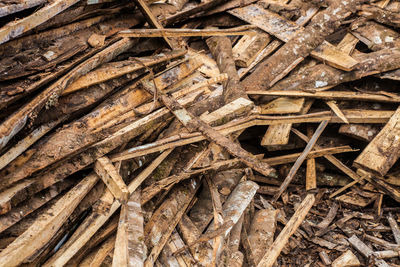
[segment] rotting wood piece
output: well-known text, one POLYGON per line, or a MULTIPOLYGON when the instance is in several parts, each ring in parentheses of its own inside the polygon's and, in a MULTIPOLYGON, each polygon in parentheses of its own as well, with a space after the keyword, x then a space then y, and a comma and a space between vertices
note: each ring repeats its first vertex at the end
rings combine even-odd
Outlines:
POLYGON ((382 176, 386 175, 386 174, 400 156, 400 148, 398 140, 400 135, 400 128, 399 124, 400 116, 400 108, 398 108, 389 121, 385 126, 378 134, 368 145, 356 159, 354 163, 355 166, 382 176))
POLYGON ((242 84, 246 90, 264 90, 269 88, 281 79, 288 73, 316 48, 323 43, 325 37, 332 33, 339 26, 341 21, 351 14, 350 10, 352 10, 359 1, 357 0, 340 2, 336 4, 332 5, 325 10, 319 13, 314 17, 309 25, 301 32, 294 37, 277 51, 277 52, 265 61, 257 66, 256 70, 243 80, 242 84))
POLYGON ((57 0, 47 5, 33 14, 29 16, 22 19, 11 22, 3 26, 0 30, 0 44, 8 41, 30 30, 51 18, 79 1, 80 0, 66 0, 68 1, 57 0))
POLYGON ((79 76, 84 74, 103 63, 109 61, 116 56, 132 47, 136 40, 122 39, 103 50, 77 66, 67 74, 54 83, 43 91, 21 109, 6 119, 0 126, 0 148, 4 147, 12 137, 20 131, 25 125, 30 117, 36 112, 38 112, 47 104, 48 107, 54 105, 57 99, 62 92, 68 85, 79 77, 79 76))
POLYGON ((129 196, 129 192, 127 187, 121 176, 120 176, 118 171, 109 159, 108 157, 102 157, 98 158, 94 166, 94 170, 104 182, 110 191, 119 202, 125 204, 128 200, 129 196))
POLYGON ((306 216, 313 205, 315 201, 315 198, 313 194, 308 194, 301 203, 294 214, 282 230, 269 248, 265 253, 263 257, 257 266, 260 267, 272 267, 275 263, 283 248, 285 246, 289 239, 294 233, 303 221, 306 216))
POLYGON ((289 173, 280 187, 277 193, 274 195, 273 200, 274 202, 278 200, 278 199, 281 195, 286 189, 294 177, 300 166, 304 161, 315 145, 319 137, 322 133, 328 123, 328 121, 324 121, 320 123, 320 124, 310 140, 302 153, 296 161, 289 173))
MULTIPOLYGON (((354 56, 359 62, 355 69, 349 72, 345 72, 331 67, 327 65, 320 64, 306 68, 303 73, 293 76, 291 76, 281 81, 271 88, 271 90, 276 91, 284 90, 289 92, 293 90, 299 90, 310 91, 304 93, 326 90, 341 83, 358 80, 364 77, 400 68, 400 52, 394 48, 392 49, 385 49, 370 53, 354 56)), ((251 91, 256 87, 250 88, 250 87, 246 90, 251 91)), ((259 91, 264 90, 261 87, 259 91)), ((328 94, 330 92, 324 92, 328 94)))
POLYGON ((380 23, 385 24, 396 27, 400 27, 400 16, 397 12, 393 12, 376 6, 370 5, 362 5, 358 14, 367 18, 372 19, 380 23))
POLYGON ((44 246, 51 239, 53 235, 62 225, 68 218, 75 208, 95 184, 99 179, 95 174, 90 174, 53 205, 48 213, 44 214, 36 220, 34 224, 6 248, 0 252, 0 266, 17 266, 44 246))
POLYGON ((165 95, 162 95, 161 98, 163 102, 186 128, 187 128, 192 132, 199 130, 204 136, 212 142, 214 142, 222 147, 228 151, 232 155, 236 157, 245 164, 250 167, 264 175, 269 176, 272 172, 276 172, 267 164, 262 162, 256 158, 251 154, 243 149, 238 144, 233 142, 226 137, 215 130, 205 122, 197 118, 191 114, 174 99, 165 95))
POLYGON ((133 267, 140 267, 144 266, 144 262, 146 255, 146 247, 144 243, 143 221, 143 217, 140 204, 140 189, 136 189, 130 197, 126 204, 122 205, 121 210, 118 228, 117 237, 115 244, 113 262, 113 266, 118 267, 122 267, 126 266, 133 267))
POLYGON ((241 85, 240 82, 239 76, 236 70, 233 56, 231 40, 227 37, 219 36, 214 36, 216 37, 211 37, 206 40, 207 45, 215 60, 221 73, 228 73, 228 80, 224 84, 224 92, 223 90, 224 103, 226 104, 240 97, 248 98, 244 89, 241 85))

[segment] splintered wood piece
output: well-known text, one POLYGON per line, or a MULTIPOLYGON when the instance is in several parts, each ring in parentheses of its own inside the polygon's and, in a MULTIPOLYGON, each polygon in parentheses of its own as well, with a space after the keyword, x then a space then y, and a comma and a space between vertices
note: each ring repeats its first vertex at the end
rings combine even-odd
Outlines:
POLYGON ((99 176, 103 181, 114 196, 120 203, 126 203, 129 197, 129 192, 128 188, 117 170, 108 157, 102 157, 97 160, 95 164, 94 170, 99 176))
POLYGON ((26 259, 33 255, 50 241, 53 236, 68 218, 84 197, 89 192, 99 179, 94 173, 87 176, 53 205, 46 213, 37 218, 26 231, 0 252, 0 266, 17 266, 24 262, 26 259))
POLYGON ((21 11, 27 9, 46 3, 46 0, 22 0, 18 1, 12 2, 10 4, 6 4, 1 6, 0 9, 0 17, 2 17, 21 11))
MULTIPOLYGON (((350 10, 359 2, 356 0, 351 1, 339 2, 329 6, 327 9, 314 16, 311 23, 298 34, 293 37, 274 54, 261 64, 259 64, 255 71, 244 79, 242 83, 246 90, 264 90, 272 86, 287 74, 325 40, 325 37, 334 32, 339 25, 338 21, 341 21, 351 14, 350 10)), ((283 31, 280 27, 279 31, 283 31)))
MULTIPOLYGON (((69 239, 43 266, 62 266, 66 264, 92 237, 107 221, 121 205, 120 202, 115 200, 112 204, 110 208, 107 212, 100 212, 95 210, 90 213, 80 225, 69 239)), ((159 164, 150 165, 143 171, 147 176, 158 167, 159 164)), ((128 187, 130 194, 132 194, 137 188, 137 184, 133 181, 128 187)), ((161 155, 158 157, 163 157, 166 155, 161 155)), ((97 175, 94 176, 98 177, 97 175)))
POLYGON ((339 133, 346 135, 351 137, 368 143, 372 141, 378 133, 379 133, 380 129, 378 126, 367 124, 348 124, 346 125, 342 125, 339 129, 339 133))
MULTIPOLYGON (((364 243, 355 235, 352 235, 351 237, 347 239, 352 246, 365 257, 368 258, 373 255, 374 251, 370 248, 364 243)), ((375 265, 379 267, 389 267, 389 266, 384 260, 380 259, 376 259, 375 261, 375 265)))
POLYGON ((358 20, 351 24, 352 34, 356 37, 373 51, 377 51, 386 48, 390 48, 398 46, 400 43, 400 34, 392 29, 380 24, 373 21, 360 21, 358 24, 358 20))
POLYGON ((320 229, 324 229, 327 228, 334 219, 336 216, 339 206, 336 202, 334 202, 329 211, 326 217, 320 223, 315 226, 320 229))
POLYGON ((302 31, 302 28, 298 26, 295 22, 290 21, 279 15, 264 8, 257 4, 252 4, 244 7, 236 8, 227 12, 251 24, 255 25, 266 32, 272 35, 285 42, 287 42, 291 39, 297 34, 302 31))
POLYGON ((292 124, 280 124, 278 125, 270 125, 267 130, 262 139, 261 144, 263 146, 271 146, 284 145, 288 144, 289 141, 290 131, 292 127, 292 124))
POLYGON ((214 36, 216 37, 211 37, 206 40, 207 45, 216 62, 221 73, 227 73, 229 77, 227 81, 223 84, 224 88, 223 92, 224 102, 226 104, 236 99, 241 97, 247 99, 248 97, 244 89, 241 85, 237 70, 236 70, 233 56, 231 40, 225 36, 214 36))
POLYGON ((132 29, 120 31, 118 35, 122 37, 189 37, 204 36, 202 37, 211 36, 228 36, 241 35, 254 36, 257 34, 251 30, 255 26, 247 25, 237 27, 225 29, 191 29, 185 28, 181 29, 177 28, 150 29, 132 29))
MULTIPOLYGON (((307 191, 310 190, 317 188, 317 184, 316 165, 315 158, 310 158, 312 159, 307 159, 306 176, 306 189, 307 191)), ((312 138, 312 128, 310 127, 307 128, 307 133, 308 137, 312 138)))
POLYGON ((232 49, 233 57, 235 61, 236 66, 246 68, 250 66, 250 65, 262 51, 262 50, 266 48, 269 43, 270 43, 271 39, 270 35, 261 30, 257 29, 253 31, 256 33, 252 36, 250 35, 246 35, 241 38, 235 45, 232 49))
POLYGON ((324 251, 320 251, 322 252, 319 252, 319 257, 320 255, 321 260, 326 266, 330 266, 332 263, 330 259, 328 254, 324 251))
POLYGON ((268 250, 272 244, 276 228, 278 211, 274 209, 264 209, 256 212, 253 218, 251 223, 250 228, 248 235, 248 242, 250 250, 250 260, 255 267, 261 260, 266 250, 268 250))
MULTIPOLYGON (((151 10, 148 6, 146 2, 143 0, 134 0, 135 3, 142 13, 146 20, 151 26, 156 28, 157 29, 161 30, 165 29, 163 27, 158 20, 154 15, 151 10)), ((174 49, 174 45, 171 42, 167 37, 163 36, 163 38, 164 40, 171 49, 174 49)))
MULTIPOLYGON (((292 128, 292 124, 282 124, 278 125, 270 125, 267 130, 260 144, 268 148, 266 149, 276 146, 282 145, 286 145, 289 143, 290 131, 292 128)), ((290 106, 297 106, 300 114, 306 114, 311 107, 313 100, 304 101, 304 98, 298 98, 293 104, 293 98, 289 105, 284 101, 285 97, 281 97, 277 99, 270 102, 271 104, 275 103, 278 107, 283 108, 290 106)))
POLYGON ((317 91, 312 93, 303 91, 291 90, 286 91, 278 90, 269 90, 267 91, 247 91, 247 94, 252 95, 278 96, 297 97, 301 97, 321 99, 328 100, 347 100, 360 101, 383 102, 389 102, 400 103, 400 98, 396 94, 390 97, 385 95, 380 94, 364 93, 349 91, 317 91))
POLYGON ((214 129, 205 122, 198 118, 194 116, 190 113, 172 97, 167 97, 166 95, 162 95, 161 98, 163 102, 166 106, 189 131, 194 132, 198 130, 206 137, 209 141, 214 142, 222 147, 232 155, 237 158, 245 164, 250 167, 264 175, 269 176, 271 172, 276 172, 266 163, 262 162, 253 155, 245 150, 239 145, 233 142, 228 138, 214 129))
POLYGON ((146 248, 144 242, 143 217, 140 204, 140 191, 138 188, 130 197, 126 204, 122 205, 121 210, 116 241, 115 244, 113 260, 113 266, 117 267, 121 266, 122 267, 126 266, 133 267, 140 267, 144 266, 144 261, 146 257, 146 248))
MULTIPOLYGON (((104 64, 98 68, 84 75, 73 82, 62 92, 63 95, 68 94, 87 87, 104 82, 111 79, 117 78, 121 76, 144 68, 142 64, 141 64, 135 60, 129 60, 125 61, 113 62, 104 64)), ((174 50, 174 51, 163 53, 148 57, 141 57, 136 59, 143 63, 146 66, 150 66, 174 59, 182 56, 186 54, 186 50, 174 50)))
POLYGON ((382 176, 386 175, 386 174, 400 156, 400 143, 398 140, 400 137, 400 108, 398 108, 389 121, 373 140, 367 146, 356 159, 354 162, 355 166, 382 176))
POLYGON ((400 14, 397 13, 399 12, 393 12, 376 6, 370 5, 362 5, 361 9, 358 13, 358 14, 367 18, 372 19, 380 23, 388 25, 395 27, 399 27, 400 25, 400 14))
POLYGON ((44 7, 35 12, 31 15, 24 18, 18 20, 12 21, 0 28, 0 44, 8 41, 32 29, 48 20, 76 3, 80 0, 57 0, 50 3, 44 7))
POLYGON ((146 225, 144 230, 145 236, 145 243, 149 248, 150 251, 145 261, 144 266, 148 267, 153 266, 159 255, 179 221, 191 202, 200 184, 198 179, 192 179, 185 182, 172 189, 168 197, 153 214, 150 220, 146 225))
MULTIPOLYGON (((224 221, 224 219, 222 215, 223 213, 222 207, 222 203, 219 192, 217 190, 216 186, 208 176, 206 176, 205 179, 211 194, 212 203, 213 207, 214 223, 214 229, 216 229, 223 225, 224 221)), ((211 262, 212 266, 216 266, 216 262, 220 255, 222 249, 223 241, 223 236, 219 236, 214 239, 213 244, 213 250, 211 262)))
POLYGON ((88 266, 93 267, 100 267, 105 259, 109 254, 113 250, 116 238, 115 235, 112 235, 100 245, 100 247, 94 249, 94 251, 90 252, 79 264, 80 267, 88 266))
POLYGON ((351 55, 355 48, 359 40, 359 39, 354 36, 353 34, 349 33, 347 33, 344 37, 336 47, 336 48, 344 53, 344 54, 351 55))
POLYGON ((280 97, 268 103, 259 105, 260 109, 260 114, 283 114, 298 113, 302 111, 305 102, 304 98, 296 98, 280 97))
POLYGON ((269 248, 265 253, 263 257, 257 266, 260 267, 272 267, 275 263, 283 248, 287 243, 289 239, 294 233, 303 221, 311 208, 315 202, 315 198, 313 194, 308 194, 301 203, 298 207, 296 211, 279 234, 278 236, 269 248))
POLYGON ((353 266, 361 266, 361 263, 351 250, 348 250, 345 252, 337 258, 332 262, 332 267, 336 267, 353 266))
POLYGON ((309 153, 310 153, 319 137, 322 133, 325 128, 328 124, 328 121, 324 121, 320 123, 320 124, 313 135, 309 142, 308 142, 306 147, 295 163, 292 167, 289 173, 280 187, 278 192, 274 195, 273 200, 274 202, 278 200, 278 199, 281 195, 286 189, 292 180, 293 180, 294 176, 306 158, 309 153))
POLYGON ((0 148, 4 147, 12 137, 16 135, 25 125, 28 121, 29 117, 36 112, 40 111, 46 104, 48 108, 55 104, 54 102, 66 87, 72 82, 82 75, 88 72, 103 63, 109 61, 121 53, 131 48, 136 41, 125 38, 114 43, 77 66, 67 74, 62 77, 44 90, 24 106, 5 120, 0 126, 0 148))
POLYGON ((371 193, 367 194, 369 195, 368 197, 361 195, 356 192, 351 191, 343 195, 336 197, 336 200, 343 202, 343 203, 352 205, 360 207, 365 207, 375 201, 378 196, 377 194, 371 193))
MULTIPOLYGON (((320 64, 306 68, 301 74, 290 76, 277 84, 270 89, 274 91, 285 90, 289 93, 284 96, 290 96, 290 91, 294 90, 305 91, 320 91, 329 89, 337 85, 342 83, 361 79, 361 78, 372 75, 397 69, 400 67, 400 52, 393 48, 389 49, 384 49, 374 52, 352 56, 360 62, 352 71, 346 72, 336 69, 324 64, 320 64)), ((258 87, 249 87, 245 90, 251 91, 258 87)), ((368 95, 363 95, 362 98, 369 99, 368 95)), ((259 87, 258 91, 262 91, 263 87, 259 87)))
POLYGON ((389 216, 387 218, 393 233, 394 238, 396 242, 396 243, 400 245, 400 229, 395 219, 392 214, 393 213, 389 213, 389 216))
POLYGON ((339 69, 346 71, 351 71, 358 63, 358 61, 336 47, 328 42, 324 41, 321 45, 311 52, 311 56, 319 60, 327 63, 327 64, 339 69))
POLYGON ((331 100, 327 101, 324 102, 331 108, 331 109, 344 123, 349 124, 349 122, 341 110, 338 106, 335 101, 331 100))
MULTIPOLYGON (((238 184, 229 196, 223 206, 223 210, 222 214, 224 219, 224 224, 227 228, 223 226, 219 227, 224 231, 220 233, 224 238, 228 236, 234 225, 238 222, 242 215, 245 210, 252 200, 257 191, 259 187, 255 182, 251 181, 245 181, 238 184)), ((207 264, 211 263, 211 257, 201 257, 201 255, 196 255, 195 257, 203 259, 202 264, 207 264)), ((213 231, 217 231, 211 224, 207 230, 205 235, 211 234, 213 231)), ((209 249, 206 255, 212 255, 212 249, 209 249)))
POLYGON ((62 117, 61 119, 48 123, 39 127, 33 131, 27 136, 16 144, 0 157, 0 170, 2 169, 15 159, 25 151, 33 144, 51 130, 60 123, 63 119, 62 117))

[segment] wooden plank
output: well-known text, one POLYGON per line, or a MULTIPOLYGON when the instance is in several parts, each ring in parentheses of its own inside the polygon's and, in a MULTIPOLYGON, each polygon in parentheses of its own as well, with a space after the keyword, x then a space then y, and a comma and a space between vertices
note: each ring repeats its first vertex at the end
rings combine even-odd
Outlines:
POLYGON ((141 38, 150 37, 195 37, 220 36, 234 36, 239 35, 254 36, 258 34, 250 29, 256 28, 251 25, 245 25, 236 27, 224 29, 199 29, 177 28, 173 28, 151 29, 130 29, 121 31, 117 34, 122 37, 137 37, 141 38))
POLYGON ((99 178, 95 174, 91 174, 86 177, 53 205, 46 213, 41 215, 27 230, 3 250, 0 253, 0 265, 5 267, 18 266, 48 243, 55 233, 60 228, 83 198, 97 182, 99 178))
POLYGON ((290 171, 284 181, 280 187, 278 192, 274 195, 273 200, 275 203, 281 195, 288 186, 294 177, 294 176, 302 163, 303 163, 309 153, 310 153, 319 137, 322 133, 325 128, 328 124, 328 121, 322 121, 314 133, 304 150, 290 170, 290 171))
POLYGON ((268 33, 276 37, 284 42, 287 42, 291 39, 297 34, 302 31, 302 28, 298 26, 295 22, 290 21, 279 15, 264 8, 257 4, 252 4, 244 7, 236 8, 227 12, 245 21, 258 27, 268 33))
POLYGON ((290 131, 292 127, 292 124, 281 124, 277 125, 270 125, 267 130, 262 139, 261 144, 263 146, 269 147, 270 146, 284 145, 288 144, 289 141, 290 131))
POLYGON ((303 107, 305 101, 304 98, 295 98, 282 97, 275 99, 265 104, 261 104, 259 105, 260 109, 259 113, 262 114, 270 114, 268 115, 277 114, 283 114, 298 113, 302 111, 303 107))
POLYGON ((0 170, 4 168, 6 166, 12 161, 24 152, 33 144, 37 141, 61 122, 64 118, 61 118, 61 119, 42 125, 33 131, 23 139, 20 141, 6 152, 0 157, 0 170))
POLYGON ((275 263, 283 248, 285 246, 289 239, 297 229, 303 221, 311 208, 315 202, 315 198, 313 194, 308 194, 301 203, 294 214, 291 218, 266 252, 261 260, 257 266, 260 267, 272 267, 275 263))
POLYGON ((119 174, 119 172, 112 163, 109 158, 104 156, 98 159, 97 160, 94 166, 94 170, 104 182, 109 190, 120 203, 126 203, 129 197, 129 191, 127 186, 119 174))
POLYGON ((344 123, 349 124, 348 120, 347 119, 336 103, 336 101, 330 100, 326 101, 325 102, 331 109, 344 123))
POLYGON ((23 1, 18 1, 12 2, 9 4, 2 4, 2 6, 0 8, 0 17, 2 17, 21 11, 27 9, 46 3, 46 0, 21 0, 23 1))
POLYGON ((351 55, 355 48, 359 40, 353 35, 351 33, 347 33, 344 37, 336 47, 339 50, 348 55, 351 55))
POLYGON ((339 133, 368 143, 372 141, 379 132, 381 127, 375 125, 365 124, 366 125, 360 124, 349 124, 345 125, 342 125, 339 129, 339 133))
POLYGON ((114 251, 113 262, 113 267, 140 267, 144 266, 144 260, 146 256, 146 248, 144 243, 143 220, 143 216, 140 204, 140 196, 141 194, 138 188, 131 196, 126 204, 122 205, 121 210, 120 217, 114 251))
POLYGON ((352 1, 336 2, 313 17, 312 21, 302 32, 291 39, 274 54, 261 64, 259 64, 256 70, 245 78, 242 83, 246 90, 264 90, 272 86, 281 79, 288 73, 316 48, 323 43, 325 37, 332 33, 339 25, 338 21, 341 21, 351 14, 350 8, 357 4, 357 0, 352 1))
POLYGON ((33 14, 22 19, 16 20, 9 23, 0 28, 0 44, 8 41, 32 29, 48 20, 56 15, 79 1, 80 0, 57 0, 50 3, 44 7, 33 13, 33 14))
POLYGON ((269 43, 270 43, 271 39, 270 35, 261 30, 257 29, 253 31, 257 34, 253 35, 254 36, 248 35, 242 36, 232 49, 233 55, 235 62, 236 66, 245 68, 250 66, 250 65, 262 51, 262 50, 266 48, 269 43))
MULTIPOLYGON (((348 239, 349 243, 359 252, 365 257, 368 258, 373 254, 373 250, 370 248, 364 243, 355 235, 353 235, 349 238, 348 239)), ((389 266, 384 260, 380 259, 376 259, 375 261, 375 265, 379 267, 389 267, 389 266)))
POLYGON ((354 165, 365 170, 372 172, 379 175, 384 176, 394 164, 400 156, 400 143, 398 140, 400 137, 400 108, 398 108, 389 121, 373 140, 367 146, 356 159, 354 162, 354 165))
MULTIPOLYGON (((146 20, 149 24, 157 29, 163 30, 163 27, 158 20, 154 15, 151 10, 148 6, 146 2, 143 0, 134 0, 135 3, 142 13, 146 20)), ((163 37, 164 40, 171 49, 174 49, 174 45, 167 37, 163 37)))
POLYGON ((150 66, 174 59, 182 56, 186 54, 186 50, 177 50, 169 52, 158 54, 152 56, 146 57, 142 57, 132 60, 113 62, 103 64, 98 68, 80 77, 75 81, 70 84, 62 93, 62 95, 65 95, 87 87, 102 83, 109 80, 120 77, 120 76, 137 71, 144 68, 142 64, 138 63, 138 61, 142 62, 146 66, 150 66))
POLYGON ((277 90, 270 90, 266 91, 247 91, 247 94, 252 95, 276 96, 299 97, 313 98, 317 99, 332 100, 365 101, 373 102, 377 102, 400 103, 400 96, 394 95, 389 97, 385 95, 379 94, 366 93, 362 93, 351 91, 317 91, 312 93, 299 90, 291 90, 287 91, 277 90))
POLYGON ((342 51, 338 48, 331 44, 326 41, 324 41, 321 45, 311 52, 311 56, 334 67, 345 71, 349 71, 353 70, 358 63, 358 61, 350 56, 345 52, 342 51))

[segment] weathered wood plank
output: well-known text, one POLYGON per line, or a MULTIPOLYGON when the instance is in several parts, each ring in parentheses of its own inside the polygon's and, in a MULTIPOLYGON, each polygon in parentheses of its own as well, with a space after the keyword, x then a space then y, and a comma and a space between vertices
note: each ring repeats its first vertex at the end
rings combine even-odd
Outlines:
POLYGON ((354 165, 358 167, 382 176, 384 176, 394 164, 400 156, 400 143, 398 140, 400 137, 400 108, 398 108, 389 121, 385 126, 378 134, 368 145, 354 161, 354 165))

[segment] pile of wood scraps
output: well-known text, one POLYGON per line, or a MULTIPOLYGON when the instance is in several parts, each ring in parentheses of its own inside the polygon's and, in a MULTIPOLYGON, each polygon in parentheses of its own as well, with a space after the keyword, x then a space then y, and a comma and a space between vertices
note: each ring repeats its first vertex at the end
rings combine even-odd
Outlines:
POLYGON ((400 3, 394 0, 217 0, 211 1, 181 0, 152 1, 138 0, 5 0, 0 4, 0 266, 161 266, 181 267, 198 266, 400 266, 400 117, 400 95, 397 90, 400 85, 400 3))

